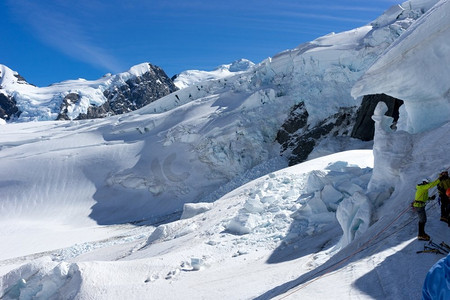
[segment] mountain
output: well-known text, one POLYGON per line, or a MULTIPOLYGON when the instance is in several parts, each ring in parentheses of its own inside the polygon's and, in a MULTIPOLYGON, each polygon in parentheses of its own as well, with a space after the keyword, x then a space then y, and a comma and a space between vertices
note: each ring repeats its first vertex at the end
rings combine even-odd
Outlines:
POLYGON ((0 111, 2 119, 14 121, 68 120, 94 118, 99 118, 129 112, 142 107, 172 92, 178 90, 161 68, 147 63, 134 66, 126 72, 114 75, 108 74, 98 80, 92 81, 81 79, 67 81, 40 88, 29 84, 16 72, 3 65, 0 65, 0 111))
MULTIPOLYGON (((206 298, 259 299, 285 298, 300 299, 333 298, 356 299, 419 299, 426 271, 443 256, 418 252, 428 244, 417 240, 417 219, 410 207, 416 184, 424 177, 435 178, 443 168, 448 168, 449 117, 436 112, 448 111, 450 104, 445 93, 449 88, 445 75, 447 65, 438 59, 450 40, 446 38, 450 9, 448 1, 412 0, 393 7, 366 27, 338 34, 331 34, 268 59, 245 72, 217 80, 202 81, 172 93, 130 113, 92 120, 7 123, 1 126, 0 145, 0 213, 0 297, 6 299, 135 299, 151 297, 155 299, 206 298), (358 111, 361 116, 372 115, 374 134, 373 149, 361 149, 373 145, 351 138, 358 111), (288 167, 296 138, 310 135, 316 140, 307 161, 288 167), (276 140, 281 136, 289 138, 293 137, 287 148, 276 140), (396 77, 388 80, 381 70, 395 71, 396 77), (423 69, 423 61, 434 65, 429 69, 423 69), (392 116, 387 116, 388 106, 384 101, 391 105, 392 116), (418 100, 416 93, 429 96, 418 100)), ((428 222, 425 230, 438 242, 448 239, 448 225, 439 221, 439 206, 433 201, 427 208, 428 222)))
POLYGON ((203 81, 222 79, 242 72, 247 71, 252 68, 256 64, 246 59, 241 59, 229 64, 225 64, 218 67, 212 71, 188 70, 174 76, 172 79, 175 85, 180 89, 190 86, 203 81))

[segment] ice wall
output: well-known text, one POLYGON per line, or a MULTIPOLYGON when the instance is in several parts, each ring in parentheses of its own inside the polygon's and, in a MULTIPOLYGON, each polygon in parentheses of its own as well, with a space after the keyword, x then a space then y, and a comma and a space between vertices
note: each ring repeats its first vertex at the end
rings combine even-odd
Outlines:
MULTIPOLYGON (((450 120, 450 68, 450 55, 450 17, 450 1, 441 0, 428 11, 404 32, 368 70, 365 74, 355 85, 352 90, 352 96, 357 97, 365 95, 383 93, 404 100, 404 108, 401 112, 398 128, 413 133, 421 132, 438 127, 450 120)), ((421 4, 425 10, 434 1, 409 1, 402 4, 402 8, 419 8, 421 4)))

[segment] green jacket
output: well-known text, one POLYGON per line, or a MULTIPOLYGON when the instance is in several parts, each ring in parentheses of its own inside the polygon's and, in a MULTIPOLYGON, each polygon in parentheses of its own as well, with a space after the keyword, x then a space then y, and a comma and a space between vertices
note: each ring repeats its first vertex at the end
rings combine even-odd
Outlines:
POLYGON ((413 204, 414 207, 423 207, 426 205, 426 201, 429 199, 428 190, 434 187, 440 183, 439 179, 436 180, 427 184, 421 184, 416 186, 416 189, 415 200, 413 204))

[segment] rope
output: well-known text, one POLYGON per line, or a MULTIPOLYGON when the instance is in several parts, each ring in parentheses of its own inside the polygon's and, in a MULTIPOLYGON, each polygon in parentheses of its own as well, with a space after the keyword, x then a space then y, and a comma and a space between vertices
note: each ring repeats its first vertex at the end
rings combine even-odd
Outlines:
MULTIPOLYGON (((356 250, 352 253, 334 264, 320 271, 313 275, 314 277, 320 273, 326 271, 323 274, 296 288, 290 292, 278 299, 284 299, 293 294, 304 288, 314 282, 322 278, 330 273, 345 262, 347 261, 366 248, 366 246, 378 237, 384 232, 403 215, 412 208, 408 206, 395 218, 379 232, 367 241, 356 250)), ((387 235, 383 240, 389 236, 391 235, 387 235)))
MULTIPOLYGON (((334 264, 324 269, 319 271, 311 277, 316 276, 322 272, 326 271, 321 275, 307 282, 302 285, 297 285, 297 288, 292 289, 292 290, 280 298, 278 299, 284 299, 288 297, 306 287, 312 283, 328 275, 335 270, 341 265, 353 257, 357 254, 366 249, 370 247, 368 245, 377 238, 383 233, 407 212, 412 209, 409 205, 402 212, 380 231, 375 235, 363 244, 356 250, 352 253, 334 264)), ((399 229, 384 237, 378 241, 372 244, 371 246, 375 245, 396 233, 414 221, 418 216, 408 221, 405 225, 400 227, 399 229)), ((437 203, 433 203, 427 210, 431 209, 437 203)))

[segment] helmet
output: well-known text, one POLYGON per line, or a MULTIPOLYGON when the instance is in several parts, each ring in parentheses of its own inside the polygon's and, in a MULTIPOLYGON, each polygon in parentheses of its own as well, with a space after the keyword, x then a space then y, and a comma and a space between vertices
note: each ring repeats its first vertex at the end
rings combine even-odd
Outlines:
POLYGON ((450 197, 450 189, 449 187, 446 191, 447 198, 448 197, 450 197))
POLYGON ((443 177, 441 176, 448 177, 448 171, 447 170, 443 170, 440 174, 440 175, 438 176, 443 177))
POLYGON ((424 178, 417 184, 419 185, 428 184, 430 182, 429 178, 424 178))

